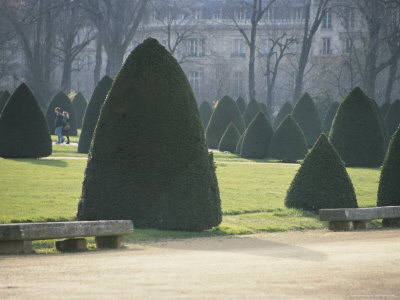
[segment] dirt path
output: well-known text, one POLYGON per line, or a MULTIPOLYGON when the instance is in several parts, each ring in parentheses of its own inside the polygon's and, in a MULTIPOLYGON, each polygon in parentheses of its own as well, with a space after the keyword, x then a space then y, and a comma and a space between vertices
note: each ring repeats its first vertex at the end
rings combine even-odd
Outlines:
POLYGON ((400 230, 337 233, 325 231, 294 232, 245 236, 239 237, 207 238, 127 245, 127 249, 54 255, 0 256, 0 299, 272 299, 400 299, 400 230))

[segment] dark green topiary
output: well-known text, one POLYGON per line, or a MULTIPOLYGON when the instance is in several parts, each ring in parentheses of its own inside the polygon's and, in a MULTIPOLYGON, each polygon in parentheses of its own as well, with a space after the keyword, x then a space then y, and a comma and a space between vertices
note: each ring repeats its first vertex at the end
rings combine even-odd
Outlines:
POLYGON ((214 110, 209 122, 206 132, 206 139, 208 147, 213 149, 217 149, 221 138, 226 129, 231 122, 233 122, 241 134, 245 129, 245 125, 242 116, 238 107, 236 103, 233 99, 228 96, 224 96, 218 103, 214 110))
POLYGON ((400 127, 399 125, 396 131, 395 131, 389 144, 389 147, 384 160, 382 168, 378 190, 378 197, 377 206, 400 206, 400 127))
POLYGON ((274 121, 274 127, 277 128, 282 121, 283 120, 285 119, 287 115, 291 114, 291 113, 293 109, 292 105, 288 102, 285 102, 283 106, 281 108, 274 121))
POLYGON ((98 82, 95 88, 89 102, 83 119, 83 123, 78 146, 78 153, 88 153, 91 143, 95 127, 97 123, 100 114, 100 110, 113 83, 113 79, 106 75, 98 82))
POLYGON ((221 138, 218 148, 219 151, 227 151, 233 153, 235 152, 236 146, 240 137, 240 134, 233 122, 231 122, 221 138))
POLYGON ((87 106, 87 101, 83 95, 79 92, 73 99, 72 102, 76 115, 76 119, 77 129, 82 128, 83 119, 87 106))
POLYGON ((317 141, 311 150, 305 157, 304 161, 295 176, 287 192, 285 202, 285 206, 289 208, 296 208, 316 212, 320 209, 329 208, 354 208, 358 207, 355 192, 351 180, 341 159, 337 152, 328 140, 325 134, 321 134, 317 141))
POLYGON ((210 103, 206 101, 203 101, 199 107, 200 118, 204 128, 207 128, 208 124, 209 121, 213 112, 213 111, 212 107, 210 103))
POLYGON ((2 112, 2 109, 3 111, 5 104, 6 106, 7 101, 11 95, 6 89, 5 91, 3 91, 0 95, 0 116, 2 112))
POLYGON ((297 123, 290 114, 281 122, 272 138, 270 146, 269 155, 272 158, 279 159, 284 162, 294 162, 300 159, 303 159, 306 154, 308 149, 304 134, 301 129, 297 123))
POLYGON ((387 132, 389 137, 391 137, 400 123, 400 100, 395 100, 390 107, 388 111, 384 120, 386 126, 387 132))
POLYGON ((339 104, 337 101, 334 101, 330 106, 324 118, 323 125, 324 132, 328 135, 329 135, 330 129, 332 125, 332 122, 336 114, 339 104))
POLYGON ((47 110, 46 117, 47 123, 51 134, 55 134, 55 108, 60 106, 61 111, 68 111, 70 118, 69 122, 70 124, 70 136, 77 136, 76 119, 76 114, 73 106, 71 101, 65 93, 59 92, 54 96, 49 105, 47 110))
POLYGON ((246 109, 243 114, 243 118, 246 126, 248 127, 250 123, 261 109, 258 103, 255 99, 252 99, 249 103, 246 109))
POLYGON ((241 113, 243 114, 247 107, 247 105, 243 98, 239 96, 237 100, 236 101, 237 104, 241 113))
POLYGON ((52 144, 48 127, 44 116, 37 101, 31 91, 26 84, 22 83, 14 92, 7 103, 0 118, 0 157, 11 158, 35 158, 49 156, 52 152, 52 144))
POLYGON ((222 218, 218 186, 212 154, 208 154, 196 101, 187 78, 176 60, 155 39, 149 38, 132 51, 119 72, 102 108, 94 134, 84 178, 81 200, 78 209, 78 220, 115 219, 131 219, 137 228, 156 228, 168 230, 204 230, 218 225, 222 218))
POLYGON ((244 136, 246 132, 246 130, 239 138, 239 139, 236 145, 235 152, 238 156, 239 155, 241 154, 241 150, 244 136))
POLYGON ((385 103, 380 106, 379 105, 379 109, 380 111, 382 116, 385 117, 386 117, 386 115, 391 105, 389 102, 385 102, 385 103))
POLYGON ((360 88, 356 87, 349 94, 340 105, 335 116, 330 133, 330 139, 347 166, 362 167, 379 167, 382 162, 385 150, 384 135, 375 104, 364 94, 360 88))
POLYGON ((297 103, 293 109, 292 115, 295 120, 299 125, 305 135, 308 146, 310 148, 312 147, 319 136, 322 132, 322 127, 320 118, 317 110, 313 101, 308 93, 304 93, 297 103))
POLYGON ((241 150, 241 157, 248 158, 258 158, 262 159, 267 157, 271 139, 274 133, 273 129, 263 113, 259 112, 254 118, 247 129, 243 139, 241 150))

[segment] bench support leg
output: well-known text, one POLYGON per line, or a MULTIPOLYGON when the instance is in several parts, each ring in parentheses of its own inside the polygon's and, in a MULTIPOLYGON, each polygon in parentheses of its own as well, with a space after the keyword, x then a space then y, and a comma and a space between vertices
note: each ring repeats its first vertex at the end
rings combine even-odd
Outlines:
POLYGON ((32 241, 0 241, 0 254, 26 254, 31 253, 33 252, 32 247, 32 241))
POLYGON ((400 227, 400 218, 393 218, 391 219, 383 219, 382 221, 382 225, 385 227, 400 227))
POLYGON ((329 229, 335 231, 346 231, 351 230, 355 227, 354 226, 352 221, 330 221, 329 224, 329 229))
POLYGON ((95 241, 98 248, 117 248, 121 246, 123 241, 123 236, 121 235, 118 235, 114 236, 101 236, 95 237, 95 241))
POLYGON ((68 239, 61 241, 56 241, 55 246, 56 244, 56 249, 59 251, 83 251, 87 250, 87 242, 85 238, 79 238, 75 239, 68 239))
POLYGON ((355 229, 359 230, 362 229, 368 229, 369 222, 367 221, 353 221, 354 230, 355 229))

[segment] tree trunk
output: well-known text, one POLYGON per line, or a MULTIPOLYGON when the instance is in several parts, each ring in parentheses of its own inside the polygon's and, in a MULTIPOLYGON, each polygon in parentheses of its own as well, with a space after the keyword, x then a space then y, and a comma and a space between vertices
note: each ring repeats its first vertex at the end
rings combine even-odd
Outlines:
POLYGON ((72 64, 72 60, 71 53, 70 53, 67 51, 64 55, 64 60, 63 71, 62 75, 61 88, 64 92, 68 94, 71 90, 71 82, 72 64))
POLYGON ((97 84, 100 80, 100 76, 102 64, 102 50, 103 46, 102 41, 102 30, 99 29, 97 38, 96 43, 96 53, 95 58, 94 77, 94 86, 98 85, 97 84))
POLYGON ((106 48, 106 50, 108 58, 107 59, 106 73, 113 78, 115 78, 121 67, 123 62, 123 58, 125 51, 119 47, 113 46, 115 47, 108 47, 108 52, 106 48))

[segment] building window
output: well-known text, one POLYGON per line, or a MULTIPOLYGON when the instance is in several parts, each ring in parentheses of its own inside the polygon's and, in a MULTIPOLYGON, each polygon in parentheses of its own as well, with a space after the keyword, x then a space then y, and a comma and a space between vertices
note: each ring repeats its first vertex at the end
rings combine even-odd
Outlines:
POLYGON ((343 41, 343 52, 346 53, 350 53, 352 49, 352 43, 350 38, 345 38, 343 41))
POLYGON ((262 55, 266 55, 270 52, 271 48, 271 44, 269 39, 261 39, 261 53, 262 55))
POLYGON ((345 28, 347 29, 356 27, 355 26, 355 10, 353 8, 349 8, 346 10, 345 19, 345 28))
POLYGON ((238 20, 242 20, 246 19, 246 11, 243 9, 238 9, 240 10, 236 10, 235 13, 235 18, 238 20))
POLYGON ((322 46, 322 54, 331 54, 331 38, 323 38, 322 41, 323 45, 322 46))
POLYGON ((301 8, 294 8, 293 13, 293 19, 298 20, 302 19, 302 12, 301 8))
POLYGON ((218 19, 222 19, 222 15, 221 12, 215 12, 214 14, 213 12, 212 18, 217 20, 218 19))
POLYGON ((330 11, 326 11, 326 12, 323 18, 322 23, 322 28, 324 29, 328 29, 332 28, 332 15, 330 11))
POLYGON ((196 98, 199 98, 200 92, 200 87, 201 77, 199 72, 195 71, 190 71, 188 74, 188 79, 191 85, 193 91, 196 98))
POLYGON ((244 44, 244 40, 240 39, 235 39, 233 40, 234 44, 233 45, 234 49, 233 54, 232 52, 231 57, 239 57, 243 58, 245 57, 244 44))
POLYGON ((234 75, 234 92, 236 95, 236 97, 239 97, 243 95, 243 77, 242 72, 235 72, 234 75))
POLYGON ((193 57, 200 57, 204 56, 204 40, 202 39, 188 39, 189 43, 189 51, 188 56, 193 57))
POLYGON ((197 9, 193 11, 193 18, 196 19, 202 19, 202 11, 201 9, 197 9))
POLYGON ((273 19, 273 10, 271 9, 267 9, 269 10, 266 10, 264 14, 264 18, 267 20, 269 20, 273 19))

